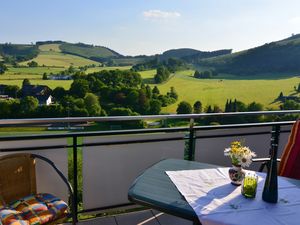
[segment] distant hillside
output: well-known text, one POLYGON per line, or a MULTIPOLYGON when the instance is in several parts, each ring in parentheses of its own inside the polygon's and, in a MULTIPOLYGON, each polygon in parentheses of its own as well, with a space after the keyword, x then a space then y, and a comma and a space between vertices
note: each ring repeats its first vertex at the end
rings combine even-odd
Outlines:
POLYGON ((183 48, 179 49, 172 49, 164 52, 158 57, 163 60, 170 58, 180 58, 188 56, 196 55, 197 53, 201 52, 201 51, 193 49, 186 48, 183 48))
POLYGON ((235 74, 240 75, 250 75, 266 73, 280 73, 285 72, 300 73, 300 34, 292 36, 286 39, 275 42, 268 43, 261 46, 233 54, 206 59, 201 60, 197 63, 202 66, 208 66, 216 68, 219 72, 235 74))
POLYGON ((74 44, 68 43, 62 43, 60 46, 61 52, 66 53, 83 57, 100 62, 106 61, 107 59, 114 58, 119 58, 123 57, 122 55, 108 48, 100 46, 89 45, 81 43, 74 44))
MULTIPOLYGON (((45 44, 39 44, 38 46, 39 50, 39 54, 35 58, 31 59, 39 64, 38 65, 42 66, 42 65, 46 66, 57 67, 68 67, 72 65, 73 66, 77 67, 82 66, 93 65, 97 65, 100 63, 83 57, 70 54, 62 53, 60 49, 60 43, 48 42, 45 44)), ((25 66, 32 60, 28 60, 30 61, 24 61, 18 64, 25 66)))
POLYGON ((187 62, 192 63, 199 61, 200 59, 213 57, 221 55, 229 54, 233 51, 230 49, 213 51, 209 52, 186 48, 182 48, 180 49, 174 49, 166 51, 161 55, 159 55, 159 57, 161 60, 165 60, 169 58, 177 58, 182 59, 187 62))
POLYGON ((18 61, 18 62, 28 60, 33 58, 37 56, 39 52, 39 50, 37 46, 36 45, 16 44, 9 44, 5 43, 7 44, 0 44, 0 55, 4 58, 10 58, 10 59, 18 61))

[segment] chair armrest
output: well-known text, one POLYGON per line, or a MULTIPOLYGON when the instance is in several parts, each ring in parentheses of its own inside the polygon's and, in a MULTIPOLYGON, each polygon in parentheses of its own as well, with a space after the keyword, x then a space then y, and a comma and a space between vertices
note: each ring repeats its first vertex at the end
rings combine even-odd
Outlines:
MULTIPOLYGON (((262 172, 265 166, 269 167, 268 166, 267 164, 270 160, 270 158, 255 158, 251 160, 253 161, 251 162, 260 162, 261 164, 260 168, 259 168, 258 172, 262 172)), ((278 158, 277 157, 277 162, 279 162, 282 160, 278 158)))
POLYGON ((69 181, 68 180, 64 175, 56 166, 51 160, 43 156, 35 154, 30 154, 32 158, 37 158, 44 161, 50 165, 57 173, 62 180, 66 185, 69 191, 70 196, 71 200, 71 208, 72 224, 75 225, 77 221, 77 216, 75 210, 75 203, 76 205, 75 198, 73 188, 69 181))

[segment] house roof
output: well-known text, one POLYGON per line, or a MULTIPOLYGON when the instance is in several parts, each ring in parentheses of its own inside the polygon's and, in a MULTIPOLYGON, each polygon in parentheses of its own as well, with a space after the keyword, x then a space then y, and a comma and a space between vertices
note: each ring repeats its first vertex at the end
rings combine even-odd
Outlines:
POLYGON ((47 95, 50 91, 51 90, 48 86, 44 85, 23 85, 22 90, 23 95, 26 96, 30 96, 47 95))

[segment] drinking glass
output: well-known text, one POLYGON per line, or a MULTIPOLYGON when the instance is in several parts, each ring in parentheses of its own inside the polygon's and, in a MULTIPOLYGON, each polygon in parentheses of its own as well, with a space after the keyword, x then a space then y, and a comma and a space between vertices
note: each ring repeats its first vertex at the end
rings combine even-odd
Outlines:
POLYGON ((246 173, 246 174, 243 181, 241 189, 241 192, 245 197, 250 198, 255 198, 256 194, 257 185, 258 177, 255 173, 246 173))

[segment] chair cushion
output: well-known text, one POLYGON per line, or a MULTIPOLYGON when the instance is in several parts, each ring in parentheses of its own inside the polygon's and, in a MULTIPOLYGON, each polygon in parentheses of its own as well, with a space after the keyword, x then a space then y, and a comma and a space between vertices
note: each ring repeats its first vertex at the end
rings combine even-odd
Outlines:
POLYGON ((44 194, 31 195, 13 202, 8 206, 4 208, 0 209, 0 224, 7 225, 41 225, 55 220, 61 218, 65 216, 67 212, 67 204, 58 198, 50 194, 42 193, 44 194))

